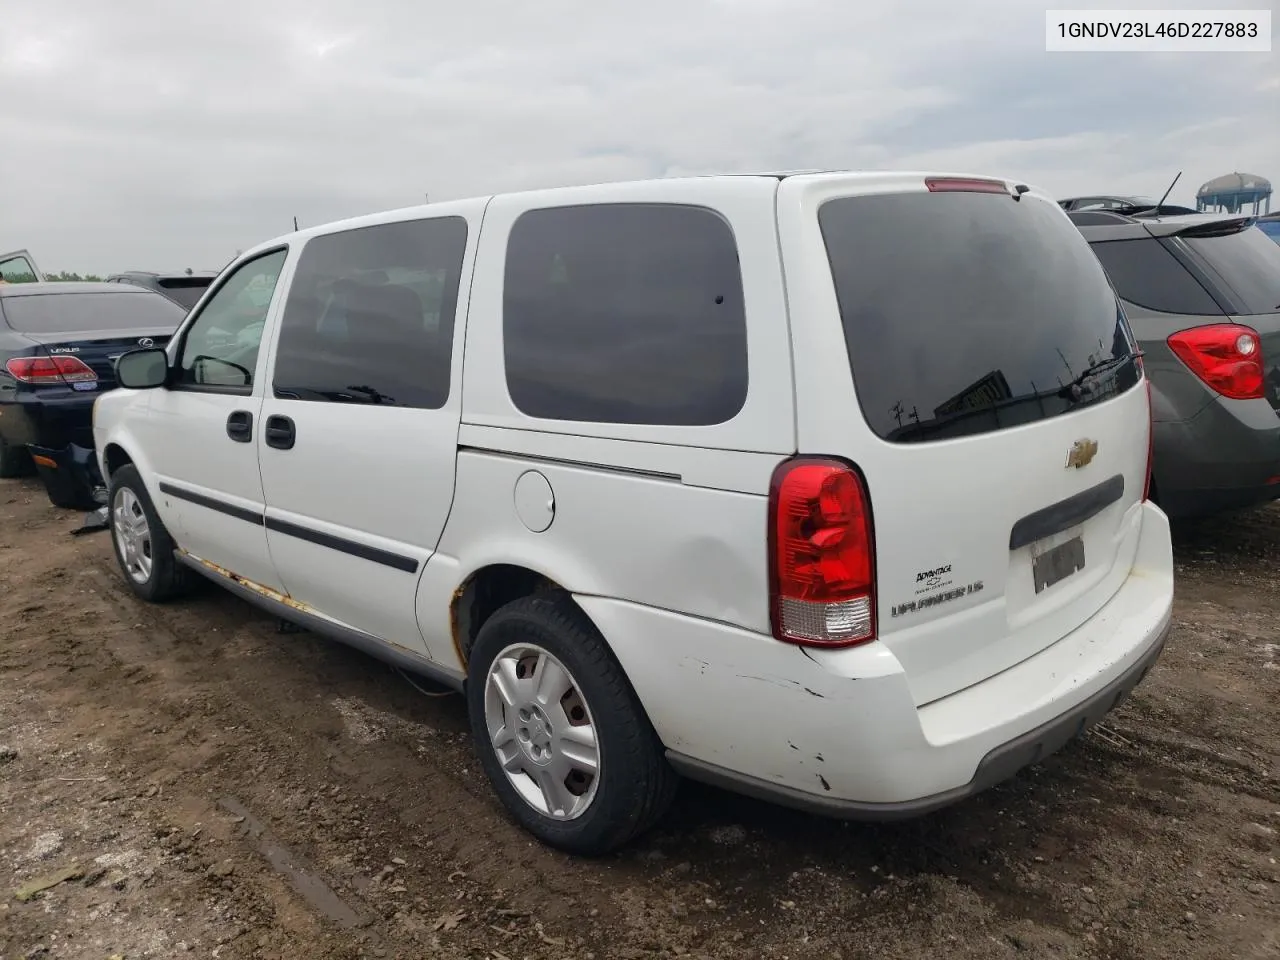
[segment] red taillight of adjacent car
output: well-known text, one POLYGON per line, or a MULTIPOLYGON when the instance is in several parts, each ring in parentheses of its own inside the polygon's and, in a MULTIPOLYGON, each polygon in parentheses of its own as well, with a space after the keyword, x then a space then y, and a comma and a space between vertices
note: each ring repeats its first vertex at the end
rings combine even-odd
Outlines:
POLYGON ((841 460, 801 456, 780 464, 772 478, 769 508, 770 595, 773 635, 783 642, 814 646, 851 646, 875 639, 875 578, 873 530, 868 493, 860 472, 841 460))
POLYGON ((1258 399, 1264 397, 1264 370, 1261 344, 1257 332, 1249 327, 1237 324, 1212 324, 1178 332, 1168 338, 1169 347, 1201 380, 1222 396, 1233 399, 1258 399))
POLYGON ((35 385, 44 385, 96 381, 98 376, 91 368, 78 358, 67 355, 55 355, 53 356, 21 357, 10 358, 5 365, 7 372, 20 382, 35 385))

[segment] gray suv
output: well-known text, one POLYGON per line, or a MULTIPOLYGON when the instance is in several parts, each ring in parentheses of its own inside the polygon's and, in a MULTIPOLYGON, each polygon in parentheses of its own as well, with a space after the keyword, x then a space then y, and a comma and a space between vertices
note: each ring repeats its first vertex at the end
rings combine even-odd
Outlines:
POLYGON ((191 309, 217 276, 217 271, 195 271, 189 270, 184 273, 165 274, 147 271, 129 271, 109 276, 106 282, 117 283, 129 283, 156 291, 174 301, 187 310, 191 309))
POLYGON ((1154 427, 1153 497, 1172 517, 1190 517, 1250 506, 1280 497, 1280 248, 1248 216, 1211 214, 1147 217, 1094 209, 1069 213, 1108 273, 1146 358, 1152 392, 1154 427))

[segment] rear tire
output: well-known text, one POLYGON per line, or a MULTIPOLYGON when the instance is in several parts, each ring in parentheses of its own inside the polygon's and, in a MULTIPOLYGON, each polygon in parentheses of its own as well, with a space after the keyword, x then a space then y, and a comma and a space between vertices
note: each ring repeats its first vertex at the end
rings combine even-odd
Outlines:
POLYGON ((594 625, 566 595, 553 593, 521 598, 496 611, 483 625, 470 655, 467 697, 473 735, 480 762, 497 795, 514 819, 542 842, 573 854, 597 856, 609 853, 650 828, 667 811, 678 780, 665 758, 662 746, 623 671, 594 625))
POLYGON ((155 510, 153 503, 136 467, 129 464, 119 468, 110 478, 108 500, 108 519, 115 556, 127 585, 141 599, 156 604, 183 594, 189 586, 190 574, 174 557, 175 545, 155 510))
POLYGON ((34 464, 26 447, 11 445, 0 436, 0 478, 8 479, 29 476, 34 472, 34 464))

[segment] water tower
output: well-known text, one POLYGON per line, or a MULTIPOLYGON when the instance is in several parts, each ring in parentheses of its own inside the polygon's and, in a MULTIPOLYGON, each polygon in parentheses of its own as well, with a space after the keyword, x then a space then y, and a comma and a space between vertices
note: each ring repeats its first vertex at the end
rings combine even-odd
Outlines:
POLYGON ((1197 193, 1196 204, 1197 211, 1237 213, 1250 213, 1255 216, 1270 212, 1270 200, 1272 193, 1272 185, 1267 179, 1260 176, 1237 172, 1216 178, 1202 185, 1197 193))

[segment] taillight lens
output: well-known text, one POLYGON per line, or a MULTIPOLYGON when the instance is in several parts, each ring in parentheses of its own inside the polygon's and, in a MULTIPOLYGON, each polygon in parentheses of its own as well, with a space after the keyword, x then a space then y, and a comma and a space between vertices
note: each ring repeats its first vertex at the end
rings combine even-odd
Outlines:
POLYGON ((20 382, 36 385, 41 385, 96 381, 97 377, 96 373, 82 361, 74 356, 62 355, 56 355, 47 357, 18 357, 8 360, 5 366, 10 375, 20 382))
POLYGON ((1233 399, 1258 399, 1264 397, 1264 371, 1261 345, 1257 332, 1247 326, 1236 324, 1213 324, 1180 331, 1167 338, 1170 348, 1201 380, 1222 396, 1233 399))
POLYGON ((769 516, 771 612, 774 637, 785 642, 819 646, 846 646, 868 642, 875 637, 874 545, 869 498, 861 475, 852 466, 835 459, 800 457, 785 462, 776 469, 771 486, 769 516))
POLYGON ((976 178, 926 178, 925 182, 927 189, 931 192, 971 192, 1004 194, 1009 195, 1010 191, 1007 185, 1000 181, 976 178))

